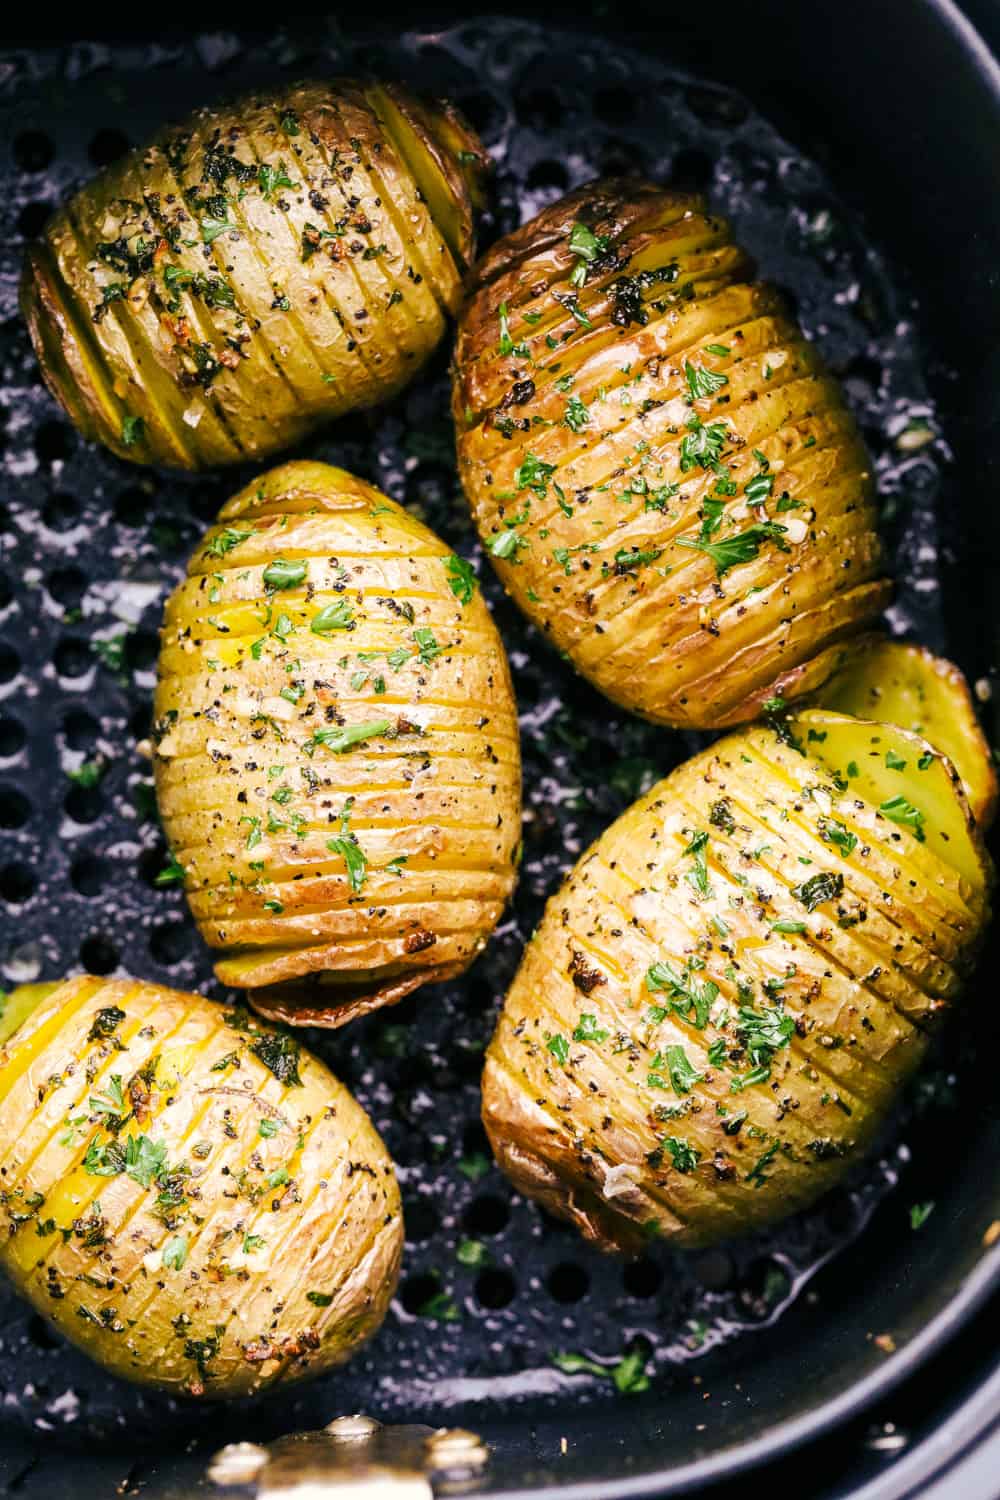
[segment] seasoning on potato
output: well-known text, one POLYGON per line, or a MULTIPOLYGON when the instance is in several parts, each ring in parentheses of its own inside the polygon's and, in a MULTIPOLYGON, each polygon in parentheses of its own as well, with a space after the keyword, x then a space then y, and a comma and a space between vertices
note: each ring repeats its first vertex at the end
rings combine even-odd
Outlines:
POLYGON ((251 988, 255 1008, 293 1023, 337 1026, 359 1014, 398 1000, 424 983, 459 975, 483 948, 512 889, 520 828, 520 763, 516 709, 506 656, 470 566, 399 505, 340 469, 302 461, 275 468, 225 505, 166 607, 155 703, 154 764, 161 818, 202 936, 224 953, 215 970, 224 983, 251 988))
POLYGON ((460 299, 463 272, 474 250, 472 212, 486 158, 478 141, 449 105, 420 103, 395 85, 338 80, 261 91, 229 106, 204 108, 103 172, 56 214, 28 255, 21 290, 22 307, 46 382, 85 438, 100 440, 123 459, 193 469, 266 456, 291 445, 331 418, 385 400, 405 385, 437 346, 460 299))
POLYGON ((480 262, 460 325, 455 357, 454 406, 461 476, 481 537, 509 593, 583 675, 616 703, 658 722, 687 727, 723 727, 751 718, 774 696, 793 697, 816 687, 838 662, 837 644, 880 612, 889 596, 876 529, 870 463, 841 393, 772 288, 750 280, 750 261, 702 198, 632 181, 607 181, 573 192, 492 248, 480 262))
POLYGON ((290 1035, 237 1010, 148 983, 83 977, 13 992, 0 1025, 0 1263, 20 1292, 63 1334, 114 1374, 175 1393, 211 1398, 245 1395, 327 1369, 346 1360, 382 1323, 397 1281, 404 1233, 393 1165, 365 1112, 330 1072, 290 1035))
POLYGON ((483 1117, 497 1160, 516 1186, 604 1247, 635 1251, 652 1235, 687 1248, 758 1229, 808 1204, 835 1182, 869 1145, 900 1085, 919 1064, 937 1020, 955 999, 987 917, 990 867, 956 771, 928 742, 906 730, 814 708, 735 733, 683 764, 617 820, 581 859, 549 904, 507 997, 484 1067, 483 1117))
POLYGON ((958 667, 916 643, 897 641, 875 635, 864 637, 845 651, 843 663, 816 695, 822 706, 860 717, 893 723, 922 735, 949 757, 962 779, 968 801, 980 827, 987 829, 993 821, 997 796, 997 776, 992 754, 979 723, 968 683, 958 667))

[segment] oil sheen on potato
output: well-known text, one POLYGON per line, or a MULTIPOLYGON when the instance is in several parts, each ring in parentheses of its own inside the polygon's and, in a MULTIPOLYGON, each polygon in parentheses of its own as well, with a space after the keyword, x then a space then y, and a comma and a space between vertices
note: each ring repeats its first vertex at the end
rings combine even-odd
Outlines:
POLYGON ((224 983, 251 988, 255 1007, 290 1021, 333 1026, 465 969, 485 944, 512 889, 520 826, 520 760, 516 711, 506 656, 471 567, 400 506, 342 470, 300 461, 269 472, 228 502, 166 607, 155 702, 154 763, 161 818, 202 936, 223 953, 216 970, 224 983))
POLYGON ((254 94, 228 107, 203 109, 102 173, 56 214, 28 254, 22 285, 22 306, 46 382, 82 433, 129 460, 193 469, 271 455, 338 415, 378 403, 405 386, 439 342, 460 298, 462 275, 473 248, 472 207, 483 157, 479 143, 447 105, 423 105, 396 87, 339 80, 254 94))
POLYGON ((924 740, 894 726, 813 710, 732 735, 681 766, 624 814, 586 853, 550 902, 507 997, 487 1058, 483 1081, 483 1117, 495 1154, 515 1185, 605 1247, 637 1251, 650 1235, 693 1247, 758 1229, 815 1200, 866 1150, 903 1080, 918 1066, 938 1019, 955 999, 987 919, 990 869, 956 770, 924 740))
POLYGON ((13 1013, 2 1020, 0 1055, 0 1263, 20 1292, 63 1334, 114 1374, 177 1394, 216 1398, 249 1394, 339 1365, 381 1325, 397 1280, 404 1233, 393 1166, 367 1115, 331 1073, 294 1039, 245 1012, 147 983, 83 977, 13 995, 13 1013))
POLYGON ((610 181, 574 192, 498 244, 481 260, 460 325, 455 360, 454 406, 461 477, 481 536, 511 596, 588 679, 616 702, 657 722, 689 727, 722 727, 750 718, 772 697, 791 697, 818 685, 839 661, 838 644, 881 611, 889 595, 875 523, 870 462, 840 391, 772 288, 751 279, 751 267, 726 221, 710 213, 702 198, 639 183, 610 181))

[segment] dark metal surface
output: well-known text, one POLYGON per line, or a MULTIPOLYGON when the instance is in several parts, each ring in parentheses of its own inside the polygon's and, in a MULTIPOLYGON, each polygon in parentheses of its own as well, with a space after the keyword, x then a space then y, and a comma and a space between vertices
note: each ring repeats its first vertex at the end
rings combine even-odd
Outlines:
MULTIPOLYGON (((163 118, 266 77, 372 68, 458 98, 498 160, 490 238, 534 212, 548 198, 602 170, 630 168, 703 186, 733 219, 764 273, 790 291, 805 326, 842 376, 871 446, 901 589, 889 621, 948 648, 975 678, 993 664, 983 607, 997 610, 981 505, 968 468, 988 456, 983 424, 997 418, 969 369, 988 343, 990 226, 974 218, 964 157, 949 180, 968 261, 952 268, 945 308, 941 257, 956 227, 935 221, 919 226, 918 193, 883 168, 882 187, 897 196, 893 213, 876 191, 878 153, 894 163, 917 126, 886 117, 874 160, 852 159, 842 139, 855 127, 812 110, 796 34, 784 30, 770 73, 741 50, 740 7, 714 7, 717 63, 688 21, 674 37, 653 31, 635 46, 508 18, 398 36, 387 26, 383 41, 315 19, 262 38, 225 28, 195 38, 13 49, 0 56, 0 136, 9 144, 0 204, 0 401, 5 413, 0 564, 0 965, 8 981, 118 965, 149 978, 204 988, 211 971, 178 892, 155 888, 166 859, 137 742, 147 731, 159 604, 238 474, 192 480, 135 470, 80 444, 41 389, 13 300, 22 245, 46 210, 128 141, 141 141, 163 118), (671 70, 673 58, 696 64, 707 78, 741 75, 797 145, 779 136, 741 95, 671 70)), ((0 1339, 8 1486, 28 1464, 22 1494, 52 1490, 52 1452, 86 1447, 95 1475, 123 1482, 141 1449, 203 1452, 233 1438, 319 1424, 362 1407, 385 1420, 465 1421, 499 1443, 494 1488, 572 1481, 590 1495, 597 1474, 638 1492, 668 1466, 676 1487, 747 1462, 852 1415, 982 1305, 995 1269, 982 1254, 982 1235, 999 1211, 995 1165, 1000 1137, 989 1045, 998 1019, 973 991, 960 1025, 881 1149, 846 1189, 775 1235, 703 1257, 655 1255, 631 1268, 590 1251, 513 1194, 488 1162, 478 1121, 478 1067, 501 993, 558 874, 634 796, 690 750, 692 742, 619 715, 572 676, 483 577, 513 661, 525 736, 525 873, 498 938, 463 983, 428 992, 346 1034, 313 1039, 381 1127, 401 1173, 408 1227, 406 1275, 384 1331, 347 1371, 254 1409, 196 1413, 117 1384, 65 1347, 5 1292, 0 1339), (649 1396, 618 1398, 610 1381, 561 1375, 550 1364, 560 1348, 605 1360, 642 1338, 655 1376, 649 1396), (909 1227, 914 1202, 937 1205, 922 1230, 909 1227)), ((447 418, 445 355, 394 405, 375 415, 339 425, 310 446, 412 505, 459 550, 474 556, 473 531, 458 495, 447 418)), ((943 125, 940 166, 963 132, 957 84, 933 27, 954 43, 946 7, 907 1, 912 47, 932 46, 940 92, 955 101, 943 125)), ((843 19, 867 43, 860 69, 875 68, 889 36, 849 3, 843 19)), ((858 102, 847 76, 831 80, 838 44, 812 58, 818 77, 858 102)), ((905 99, 906 68, 920 56, 900 58, 885 102, 905 99)), ((60 1470, 89 1491, 79 1452, 60 1470)))

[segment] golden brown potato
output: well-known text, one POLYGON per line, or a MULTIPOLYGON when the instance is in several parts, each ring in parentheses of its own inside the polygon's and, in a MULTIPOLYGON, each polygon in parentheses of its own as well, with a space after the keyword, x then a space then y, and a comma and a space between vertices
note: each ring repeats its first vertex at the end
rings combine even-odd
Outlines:
POLYGON ((206 942, 225 951, 216 971, 224 983, 252 988, 255 1008, 291 1022, 336 1026, 362 1012, 397 1000, 422 984, 459 974, 484 946, 511 891, 520 827, 520 765, 516 710, 505 653, 470 567, 402 507, 342 470, 302 461, 274 469, 226 504, 166 607, 155 706, 154 752, 157 793, 164 829, 183 872, 190 905, 206 942), (310 976, 311 988, 288 995, 287 984, 310 976))
POLYGON ((957 773, 947 759, 913 733, 819 709, 730 735, 677 769, 622 816, 585 854, 548 906, 509 993, 484 1067, 483 1117, 497 1160, 515 1184, 605 1248, 637 1249, 650 1234, 693 1247, 756 1229, 813 1201, 866 1149, 900 1085, 919 1063, 934 1025, 956 996, 987 915, 989 867, 957 773))
POLYGON ((454 404, 461 477, 482 538, 509 593, 586 678, 616 702, 659 723, 719 728, 753 717, 770 697, 792 698, 819 685, 838 661, 838 643, 876 615, 887 601, 868 457, 838 388, 771 288, 748 280, 750 267, 725 221, 709 213, 702 198, 633 182, 610 181, 574 192, 494 247, 481 261, 460 324, 455 359, 454 404))
POLYGON ((398 1279, 403 1233, 398 1187, 391 1161, 365 1112, 335 1078, 291 1036, 238 1011, 144 982, 83 977, 14 994, 0 1027, 0 1263, 15 1285, 58 1330, 114 1374, 175 1393, 216 1398, 249 1394, 339 1365, 380 1326, 398 1279))
POLYGON ((952 663, 915 643, 890 640, 870 635, 845 650, 843 664, 815 695, 825 707, 864 718, 893 723, 923 736, 949 757, 961 776, 972 811, 983 829, 991 825, 996 808, 997 780, 992 754, 978 721, 969 686, 962 672, 952 663))
POLYGON ((27 256, 21 304, 47 384, 81 432, 129 460, 193 469, 271 455, 338 415, 383 401, 405 385, 437 345, 460 298, 462 274, 473 251, 472 203, 486 159, 478 142, 447 104, 423 105, 397 86, 339 80, 302 84, 254 94, 230 106, 205 108, 106 170, 57 213, 27 256))

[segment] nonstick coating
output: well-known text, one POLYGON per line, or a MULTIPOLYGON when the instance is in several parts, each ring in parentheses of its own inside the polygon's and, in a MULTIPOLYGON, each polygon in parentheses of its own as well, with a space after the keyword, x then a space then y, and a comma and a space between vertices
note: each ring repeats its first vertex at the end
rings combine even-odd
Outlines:
MULTIPOLYGON (((483 242, 509 230, 561 192, 600 172, 632 170, 708 191, 840 374, 871 448, 899 587, 888 623, 954 655, 976 679, 992 665, 985 610, 997 608, 984 546, 970 547, 969 479, 953 456, 968 449, 968 370, 956 367, 956 314, 944 318, 937 265, 919 239, 879 249, 895 233, 868 187, 872 167, 837 154, 834 131, 809 108, 805 81, 748 68, 741 80, 764 101, 764 114, 714 79, 738 75, 731 38, 723 67, 699 52, 696 32, 633 47, 597 15, 594 32, 506 17, 401 34, 391 24, 371 35, 308 19, 262 39, 225 28, 190 40, 38 46, 0 54, 0 122, 8 150, 2 199, 3 558, 0 585, 0 960, 5 981, 117 970, 219 994, 180 893, 154 884, 167 859, 137 743, 147 732, 160 606, 197 538, 242 474, 191 478, 139 471, 80 443, 42 388, 15 305, 21 249, 57 201, 101 164, 191 106, 269 78, 373 70, 452 95, 480 130, 499 165, 483 242)), ((595 1451, 608 1478, 668 1466, 679 1484, 693 1459, 760 1438, 777 1420, 813 1422, 825 1401, 827 1421, 921 1351, 989 1285, 981 1238, 996 1213, 997 1091, 989 1073, 991 1016, 975 992, 873 1158, 836 1194, 772 1235, 697 1257, 658 1252, 631 1266, 604 1258, 512 1193, 489 1162, 478 1116, 478 1073, 497 1007, 547 895, 593 836, 698 742, 620 715, 571 674, 507 602, 480 558, 454 475, 445 352, 393 407, 333 427, 306 451, 357 471, 408 504, 477 565, 512 659, 522 717, 527 817, 521 887, 495 941, 463 982, 425 993, 340 1035, 309 1038, 371 1111, 400 1169, 408 1230, 405 1276, 385 1329, 348 1370, 255 1407, 198 1412, 110 1380, 45 1328, 11 1293, 3 1293, 0 1375, 10 1453, 96 1443, 128 1455, 321 1424, 337 1413, 363 1408, 386 1420, 461 1421, 502 1440, 492 1485, 594 1478, 595 1451), (550 1356, 571 1349, 612 1365, 637 1340, 648 1351, 652 1393, 620 1398, 609 1380, 559 1375, 550 1356), (911 1229, 912 1204, 936 1203, 922 1230, 911 1229)), ((974 286, 981 247, 973 243, 963 301, 974 286)))

